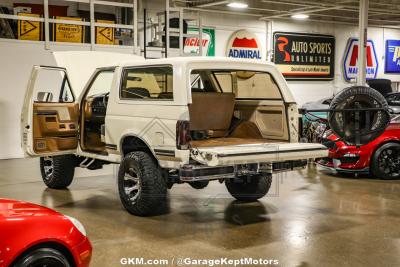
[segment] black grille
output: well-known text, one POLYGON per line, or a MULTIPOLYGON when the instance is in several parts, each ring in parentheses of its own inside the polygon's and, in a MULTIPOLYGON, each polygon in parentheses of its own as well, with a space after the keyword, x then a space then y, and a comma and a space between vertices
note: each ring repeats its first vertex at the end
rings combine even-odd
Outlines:
POLYGON ((356 157, 344 157, 340 158, 340 162, 343 164, 351 164, 356 163, 359 159, 360 157, 358 156, 356 157))

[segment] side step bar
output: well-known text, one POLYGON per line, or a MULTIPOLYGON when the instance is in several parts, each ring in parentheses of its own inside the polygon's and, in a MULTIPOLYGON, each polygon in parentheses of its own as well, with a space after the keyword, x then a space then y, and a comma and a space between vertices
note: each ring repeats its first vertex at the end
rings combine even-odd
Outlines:
POLYGON ((83 168, 87 168, 96 161, 95 160, 94 158, 85 158, 79 165, 79 167, 83 168))

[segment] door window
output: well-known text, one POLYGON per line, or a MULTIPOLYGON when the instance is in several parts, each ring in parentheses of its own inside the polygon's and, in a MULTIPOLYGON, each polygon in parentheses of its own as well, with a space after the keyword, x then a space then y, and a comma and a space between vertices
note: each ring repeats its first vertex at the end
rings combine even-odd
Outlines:
POLYGON ((50 69, 41 69, 38 73, 35 84, 33 92, 33 98, 35 102, 54 102, 69 103, 74 102, 74 97, 66 74, 64 70, 50 69))
POLYGON ((114 72, 114 70, 105 70, 99 72, 91 83, 89 91, 86 97, 88 97, 104 95, 108 94, 111 90, 114 72))
POLYGON ((278 85, 269 73, 265 72, 248 71, 242 70, 244 71, 231 71, 229 76, 227 72, 216 72, 215 76, 223 90, 228 92, 233 89, 235 94, 238 99, 282 99, 278 85), (234 86, 232 77, 236 77, 236 86, 234 86))
POLYGON ((122 82, 120 95, 122 99, 149 100, 173 100, 173 71, 171 66, 158 66, 156 67, 143 67, 126 69, 124 72, 122 82))
POLYGON ((282 98, 278 85, 273 78, 270 73, 257 71, 239 70, 221 70, 203 69, 201 70, 193 70, 191 73, 191 86, 192 92, 211 92, 234 93, 237 99, 264 99, 281 100, 282 98))

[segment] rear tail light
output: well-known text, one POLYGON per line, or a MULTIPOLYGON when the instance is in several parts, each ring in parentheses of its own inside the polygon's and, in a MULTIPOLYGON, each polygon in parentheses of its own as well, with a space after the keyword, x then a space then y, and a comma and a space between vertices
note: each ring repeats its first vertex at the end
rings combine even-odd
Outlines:
POLYGON ((176 141, 177 149, 181 149, 181 150, 190 148, 189 147, 189 143, 191 139, 190 136, 190 126, 189 121, 178 120, 176 126, 176 141))

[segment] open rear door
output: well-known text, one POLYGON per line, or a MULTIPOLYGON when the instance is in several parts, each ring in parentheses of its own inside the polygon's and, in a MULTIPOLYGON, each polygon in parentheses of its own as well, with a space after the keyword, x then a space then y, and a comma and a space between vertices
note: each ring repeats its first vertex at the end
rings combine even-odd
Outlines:
POLYGON ((43 156, 69 154, 75 153, 78 145, 78 137, 79 129, 78 125, 79 113, 79 106, 73 93, 67 74, 66 69, 57 67, 34 66, 32 71, 27 90, 25 95, 24 104, 21 116, 22 146, 25 153, 30 156, 43 156))
POLYGON ((252 143, 254 144, 249 144, 209 147, 200 147, 191 149, 191 157, 195 160, 203 164, 210 166, 226 166, 239 164, 262 163, 268 163, 301 160, 312 158, 328 157, 328 150, 324 145, 313 143, 252 143))

